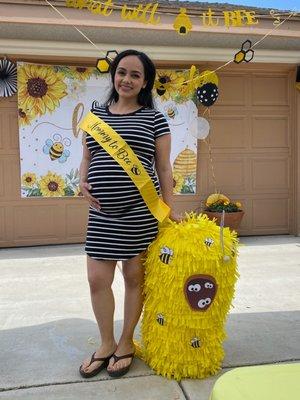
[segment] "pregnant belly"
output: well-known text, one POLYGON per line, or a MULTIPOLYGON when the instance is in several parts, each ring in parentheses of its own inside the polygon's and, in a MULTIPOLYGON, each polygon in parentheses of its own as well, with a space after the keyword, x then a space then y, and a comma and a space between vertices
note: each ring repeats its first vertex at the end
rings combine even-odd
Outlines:
MULTIPOLYGON (((139 191, 131 179, 118 163, 113 160, 106 158, 102 158, 101 160, 97 157, 91 161, 88 173, 88 182, 92 185, 91 194, 99 200, 103 212, 110 212, 125 210, 145 203, 139 191)), ((151 166, 144 166, 156 187, 157 192, 159 192, 159 186, 157 178, 151 166)))

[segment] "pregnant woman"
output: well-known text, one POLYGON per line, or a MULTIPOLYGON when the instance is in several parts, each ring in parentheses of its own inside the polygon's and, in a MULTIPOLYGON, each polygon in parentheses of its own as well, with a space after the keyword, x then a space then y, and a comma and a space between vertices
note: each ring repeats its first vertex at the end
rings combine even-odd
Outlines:
MULTIPOLYGON (((142 292, 144 273, 141 257, 158 232, 158 222, 149 210, 139 191, 129 176, 114 158, 91 136, 87 133, 80 170, 81 190, 90 205, 86 244, 87 262, 87 270, 93 309, 99 329, 101 340, 101 345, 92 356, 85 360, 80 367, 80 373, 85 379, 94 376, 106 367, 111 377, 119 377, 128 372, 134 356, 133 334, 142 310, 142 292), (115 304, 111 286, 113 281, 117 261, 122 261, 125 287, 124 324, 120 339, 117 344, 114 335, 113 317, 115 304)), ((151 91, 153 87, 155 76, 155 68, 153 63, 144 53, 133 50, 125 50, 117 56, 111 65, 112 90, 104 107, 94 101, 91 112, 115 130, 132 149, 151 179, 157 192, 171 209, 170 219, 179 220, 172 210, 172 192, 173 182, 170 161, 170 132, 168 124, 164 116, 154 109, 151 91)))

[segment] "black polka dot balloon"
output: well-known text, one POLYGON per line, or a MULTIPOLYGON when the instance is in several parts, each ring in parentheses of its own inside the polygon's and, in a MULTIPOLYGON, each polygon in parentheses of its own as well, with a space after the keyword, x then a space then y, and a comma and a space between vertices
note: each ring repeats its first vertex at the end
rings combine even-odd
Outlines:
POLYGON ((197 88, 197 92, 196 90, 198 100, 204 105, 204 106, 209 107, 214 104, 217 99, 219 94, 218 92, 218 88, 215 84, 210 82, 211 83, 207 83, 202 86, 197 88))

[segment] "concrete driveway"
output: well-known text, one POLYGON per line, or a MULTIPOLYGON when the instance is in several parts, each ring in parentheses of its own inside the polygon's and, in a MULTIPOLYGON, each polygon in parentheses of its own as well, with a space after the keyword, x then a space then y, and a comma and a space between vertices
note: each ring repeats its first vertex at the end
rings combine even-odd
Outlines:
MULTIPOLYGON (((26 399, 35 400, 43 398, 51 399, 152 400, 171 399, 207 400, 214 382, 220 375, 233 367, 283 362, 293 362, 300 359, 300 238, 292 236, 241 237, 239 264, 240 278, 238 282, 234 304, 227 322, 228 339, 224 344, 226 353, 222 371, 216 376, 202 380, 184 380, 180 382, 168 380, 154 374, 152 370, 137 358, 127 376, 118 380, 111 380, 105 371, 88 381, 84 381, 77 372, 82 360, 96 349, 98 340, 96 326, 91 307, 85 269, 85 257, 82 245, 47 246, 26 248, 0 249, 0 399, 26 399)), ((121 272, 117 270, 114 288, 117 306, 115 316, 117 337, 121 331, 124 287, 121 272)))

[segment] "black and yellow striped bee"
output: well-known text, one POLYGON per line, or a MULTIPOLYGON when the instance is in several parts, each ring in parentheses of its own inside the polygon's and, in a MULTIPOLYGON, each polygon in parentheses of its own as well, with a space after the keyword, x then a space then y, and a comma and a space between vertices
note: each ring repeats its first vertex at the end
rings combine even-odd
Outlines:
POLYGON ((57 134, 56 133, 53 137, 54 141, 51 139, 47 139, 43 148, 43 153, 49 155, 51 160, 53 161, 58 160, 59 163, 63 163, 67 161, 67 159, 70 155, 70 151, 64 148, 66 147, 63 146, 70 146, 72 141, 68 138, 66 138, 62 139, 61 135, 57 134))
POLYGON ((206 238, 204 241, 205 245, 207 245, 209 248, 214 242, 215 241, 211 238, 206 238))
POLYGON ((159 313, 160 314, 157 314, 156 320, 159 324, 163 326, 165 322, 165 320, 163 314, 159 313))
POLYGON ((191 342, 190 341, 192 347, 195 348, 199 348, 201 346, 201 342, 199 338, 196 337, 192 339, 191 342))
POLYGON ((169 118, 174 119, 176 115, 176 110, 174 108, 170 107, 167 109, 167 114, 169 118))
POLYGON ((166 264, 169 264, 173 255, 173 250, 169 248, 166 246, 164 246, 160 251, 160 255, 159 257, 162 262, 166 264))
POLYGON ((137 166, 135 165, 133 165, 132 169, 131 167, 131 172, 136 175, 140 175, 141 173, 141 172, 137 166))

